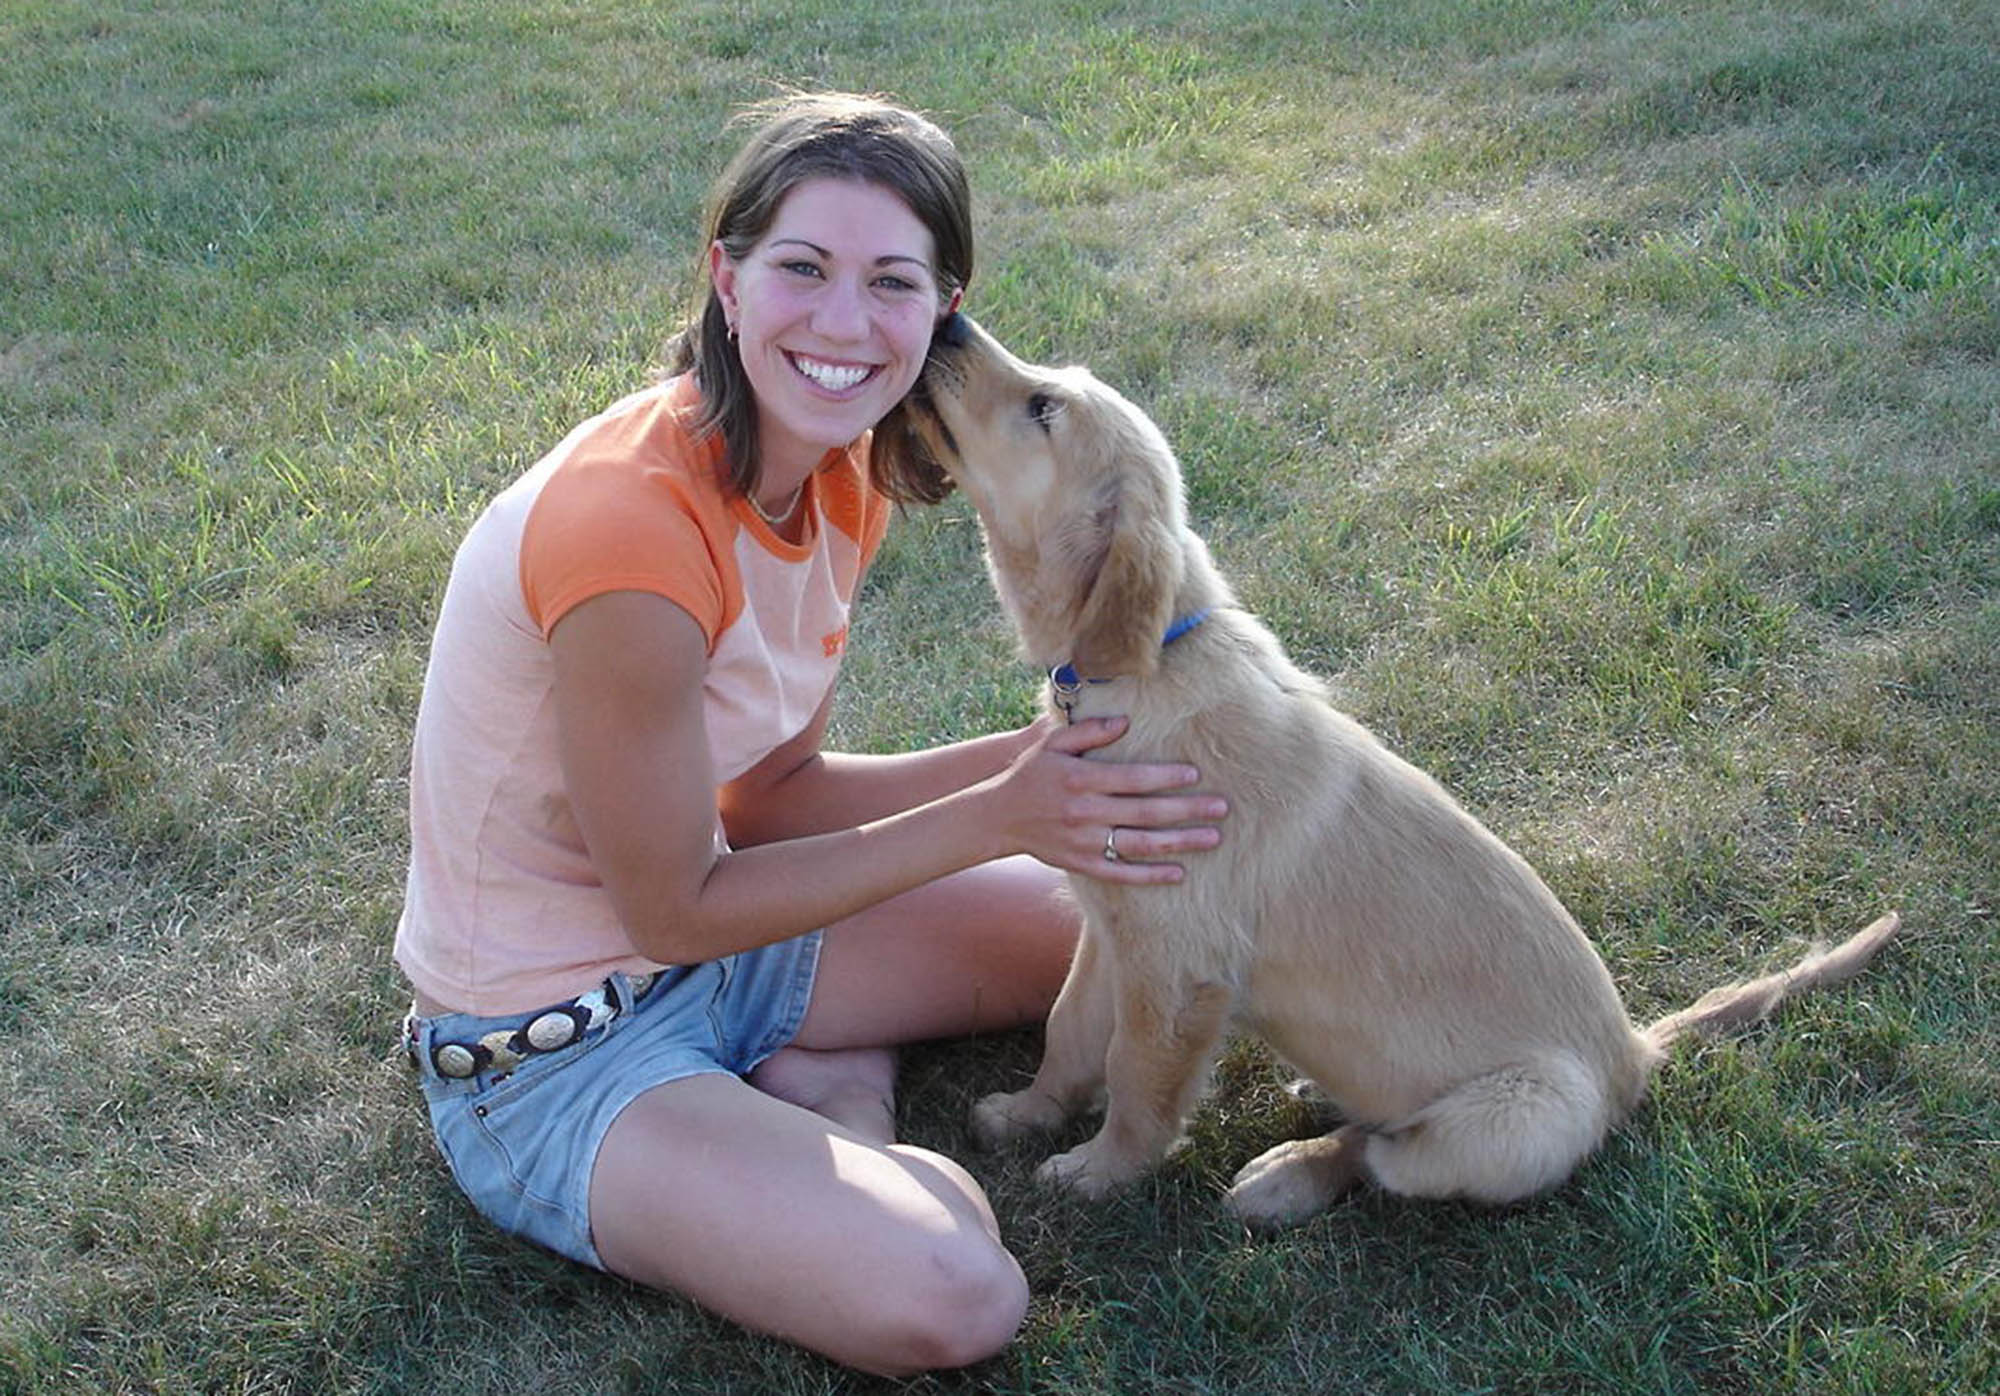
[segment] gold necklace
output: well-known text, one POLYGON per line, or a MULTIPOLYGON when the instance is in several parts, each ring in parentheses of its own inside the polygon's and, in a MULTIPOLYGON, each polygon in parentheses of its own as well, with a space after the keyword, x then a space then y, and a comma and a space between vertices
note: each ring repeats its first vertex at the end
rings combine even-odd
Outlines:
POLYGON ((774 530, 780 528, 796 509, 803 491, 804 481, 792 491, 782 508, 775 514, 766 510, 754 492, 746 492, 745 496, 751 507, 758 517, 774 530))

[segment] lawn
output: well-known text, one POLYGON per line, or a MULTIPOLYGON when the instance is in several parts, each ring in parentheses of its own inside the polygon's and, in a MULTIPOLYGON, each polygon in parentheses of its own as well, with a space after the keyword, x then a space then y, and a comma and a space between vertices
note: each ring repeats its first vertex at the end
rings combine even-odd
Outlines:
MULTIPOLYGON (((0 527, 0 1391, 938 1393, 1966 1392, 2000 1386, 2000 953, 2000 10, 1981 0, 1452 0, 826 3, 822 0, 268 0, 0 0, 0 527), (1248 1237, 1216 1204, 1236 1165, 1317 1122, 1254 1043, 1231 1046, 1184 1150, 1147 1183, 1100 1207, 1038 1192, 1030 1155, 973 1151, 965 1108, 1033 1069, 1036 1034, 912 1049, 903 1070, 904 1135, 963 1158, 987 1185, 1037 1296, 1019 1340, 982 1367, 898 1384, 868 1380, 496 1235, 452 1189, 393 1041, 406 992, 387 957, 401 894, 408 743, 434 613, 455 540, 486 499, 582 418, 650 377, 691 283, 698 204, 733 142, 728 113, 782 83, 887 90, 944 121, 972 168, 982 243, 968 308, 1024 356, 1085 362, 1153 412, 1183 454, 1193 516, 1244 597, 1353 710, 1533 860, 1599 944, 1640 1020, 1899 906, 1907 931, 1863 979, 1790 1006, 1768 1027, 1679 1052, 1630 1126, 1552 1196, 1500 1213, 1363 1195, 1290 1234, 1248 1237)), ((1024 721, 1037 693, 986 586, 971 512, 957 500, 901 519, 866 586, 835 728, 838 746, 893 750, 1024 721)))

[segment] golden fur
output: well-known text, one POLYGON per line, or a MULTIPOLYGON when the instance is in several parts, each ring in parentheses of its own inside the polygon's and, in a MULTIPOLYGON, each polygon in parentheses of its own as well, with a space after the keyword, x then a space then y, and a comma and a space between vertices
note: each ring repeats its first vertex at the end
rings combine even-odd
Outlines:
POLYGON ((1326 1093, 1348 1123, 1328 1136, 1280 1145, 1244 1167, 1230 1191, 1229 1204, 1250 1223, 1275 1226, 1305 1217, 1366 1176, 1399 1193, 1506 1203, 1558 1184, 1636 1104, 1666 1046, 1681 1033, 1754 1020, 1794 990, 1852 975, 1898 927, 1893 912, 1843 944, 1771 977, 1722 989, 1643 1031, 1634 1029, 1597 952, 1535 872, 1437 785, 1332 706, 1322 683, 1292 665, 1271 633, 1238 605, 1201 540, 1188 529, 1175 455, 1146 415, 1083 370, 1029 366, 960 316, 941 334, 915 416, 917 431, 978 508, 994 582, 1033 662, 1086 674, 1075 715, 1127 714, 1131 725, 1104 759, 1191 762, 1231 804, 1222 851, 1190 858, 1181 885, 1137 888, 1073 876, 1087 929, 1051 1017, 1041 1068, 1027 1090, 985 1098, 974 1109, 975 1132, 994 1145, 1105 1102, 1104 1126, 1092 1140, 1043 1164, 1040 1175, 1095 1196, 1148 1170, 1175 1141, 1231 1023, 1255 1032, 1326 1093), (1174 618, 1208 610, 1206 621, 1164 649, 1161 639, 1174 618))

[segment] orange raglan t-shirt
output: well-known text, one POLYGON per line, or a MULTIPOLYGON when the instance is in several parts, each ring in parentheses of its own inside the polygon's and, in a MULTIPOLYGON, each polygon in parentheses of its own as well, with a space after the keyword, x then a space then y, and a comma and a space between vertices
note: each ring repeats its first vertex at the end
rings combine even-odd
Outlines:
POLYGON ((691 424, 700 402, 692 380, 683 376, 630 396, 583 424, 487 507, 456 552, 429 659, 413 748, 410 801, 412 846, 404 909, 396 937, 396 960, 419 990, 443 1005, 481 1015, 525 1012, 584 992, 613 971, 640 973, 657 966, 635 952, 592 868, 570 807, 557 755, 550 631, 569 609, 607 591, 634 590, 663 595, 693 616, 709 642, 702 706, 715 778, 729 782, 806 726, 836 678, 858 581, 886 530, 891 504, 868 484, 865 440, 831 454, 805 485, 803 539, 795 545, 779 537, 724 483, 719 437, 696 439, 691 424))

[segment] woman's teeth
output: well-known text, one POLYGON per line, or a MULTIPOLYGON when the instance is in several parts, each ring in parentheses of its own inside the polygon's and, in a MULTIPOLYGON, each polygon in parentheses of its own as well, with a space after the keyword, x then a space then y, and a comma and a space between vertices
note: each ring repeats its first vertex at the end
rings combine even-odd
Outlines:
POLYGON ((796 369, 826 390, 834 392, 844 391, 860 383, 874 371, 871 367, 834 365, 792 354, 791 362, 796 369))

